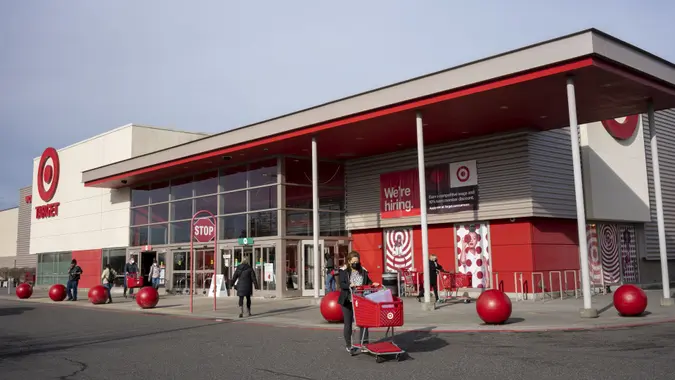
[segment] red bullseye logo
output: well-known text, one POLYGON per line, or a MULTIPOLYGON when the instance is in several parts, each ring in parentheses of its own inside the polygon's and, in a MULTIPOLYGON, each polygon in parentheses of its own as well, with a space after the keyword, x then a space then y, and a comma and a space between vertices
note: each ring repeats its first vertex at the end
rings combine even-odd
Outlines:
POLYGON ((639 115, 626 116, 624 121, 620 122, 615 119, 606 120, 601 122, 604 127, 611 136, 618 140, 626 140, 631 138, 635 133, 638 127, 639 119, 639 115))
POLYGON ((457 179, 461 182, 467 182, 470 177, 470 173, 469 169, 465 166, 460 166, 457 170, 456 175, 457 179))
POLYGON ((58 154, 55 149, 50 147, 50 148, 45 149, 40 159, 38 167, 37 182, 38 193, 41 199, 46 203, 52 200, 56 192, 58 185, 60 173, 60 162, 58 154))

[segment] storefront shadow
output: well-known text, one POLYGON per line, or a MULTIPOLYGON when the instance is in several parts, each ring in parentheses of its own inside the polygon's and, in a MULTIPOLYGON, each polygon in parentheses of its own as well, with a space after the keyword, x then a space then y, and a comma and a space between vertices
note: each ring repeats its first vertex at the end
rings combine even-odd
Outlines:
MULTIPOLYGON (((246 320, 255 319, 258 317, 267 317, 274 316, 291 313, 315 308, 315 306, 297 306, 299 307, 294 307, 278 309, 270 310, 258 313, 254 312, 252 316, 246 318, 246 320)), ((255 311, 255 305, 253 305, 253 311, 255 311)))

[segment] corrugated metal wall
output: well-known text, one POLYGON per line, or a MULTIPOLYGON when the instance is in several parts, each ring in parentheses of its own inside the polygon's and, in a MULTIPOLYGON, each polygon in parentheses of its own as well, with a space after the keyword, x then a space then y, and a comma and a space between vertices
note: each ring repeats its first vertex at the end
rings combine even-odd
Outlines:
MULTIPOLYGON (((428 220, 430 224, 477 220, 486 220, 529 216, 533 214, 532 184, 530 179, 533 172, 529 158, 530 133, 526 131, 518 132, 429 146, 425 150, 426 165, 445 163, 476 159, 477 163, 480 207, 476 214, 472 211, 443 214, 429 215, 428 220)), ((379 176, 383 173, 417 167, 417 154, 415 149, 350 161, 346 162, 346 180, 347 228, 351 230, 356 229, 379 228, 418 224, 419 217, 380 219, 379 209, 380 203, 380 187, 379 176)), ((550 207, 540 206, 550 216, 550 207)), ((544 150, 545 140, 539 146, 544 150)), ((543 155, 544 151, 537 150, 537 154, 543 155)), ((546 204, 547 200, 542 198, 541 202, 546 204)))
POLYGON ((17 248, 16 267, 30 267, 35 268, 37 264, 37 255, 29 255, 30 240, 31 220, 32 205, 25 201, 26 196, 32 196, 32 185, 19 190, 19 210, 18 223, 17 248))
POLYGON ((576 209, 570 135, 569 127, 565 128, 529 134, 529 161, 531 193, 533 204, 533 216, 565 218, 576 218, 576 209))
MULTIPOLYGON (((662 110, 655 113, 655 124, 658 135, 658 148, 662 190, 666 239, 669 259, 675 259, 675 109, 662 110)), ((643 115, 643 120, 645 139, 645 149, 650 197, 651 219, 653 221, 644 225, 645 239, 645 259, 650 260, 659 260, 659 249, 656 212, 654 193, 653 173, 651 159, 650 135, 647 116, 643 115)))

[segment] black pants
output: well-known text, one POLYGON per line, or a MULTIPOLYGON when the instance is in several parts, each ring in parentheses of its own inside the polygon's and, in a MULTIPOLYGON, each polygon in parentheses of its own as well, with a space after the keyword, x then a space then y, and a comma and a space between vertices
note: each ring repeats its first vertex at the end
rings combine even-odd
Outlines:
POLYGON ((239 299, 238 303, 239 307, 243 307, 243 301, 245 297, 246 299, 246 305, 247 309, 250 309, 251 307, 251 296, 249 295, 247 296, 239 296, 239 299))
MULTIPOLYGON (((353 310, 351 302, 346 306, 342 306, 343 315, 344 321, 344 328, 343 333, 345 341, 347 348, 352 346, 352 337, 353 325, 354 321, 353 310)), ((363 337, 364 341, 368 342, 369 337, 369 333, 367 329, 360 328, 359 329, 359 338, 353 342, 361 344, 361 337, 363 337)))
MULTIPOLYGON (((439 299, 438 290, 438 285, 434 283, 431 283, 430 286, 433 290, 436 301, 440 300, 439 299)), ((418 296, 418 298, 423 298, 424 296, 424 288, 421 284, 418 296)))

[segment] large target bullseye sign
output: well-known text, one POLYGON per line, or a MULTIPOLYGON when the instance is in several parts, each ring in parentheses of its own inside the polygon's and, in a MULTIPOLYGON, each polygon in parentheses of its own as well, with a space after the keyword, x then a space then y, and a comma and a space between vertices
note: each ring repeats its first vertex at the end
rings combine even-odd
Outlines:
POLYGON ((625 116, 625 120, 621 121, 614 119, 606 120, 601 122, 604 127, 611 136, 618 140, 626 140, 631 138, 635 133, 638 127, 639 119, 639 115, 625 116))
POLYGON ((49 203, 54 197, 58 187, 60 175, 60 160, 57 151, 53 148, 49 146, 42 154, 38 165, 37 178, 36 178, 38 194, 41 200, 47 204, 35 207, 36 213, 36 218, 39 219, 53 217, 58 215, 59 202, 49 203))

